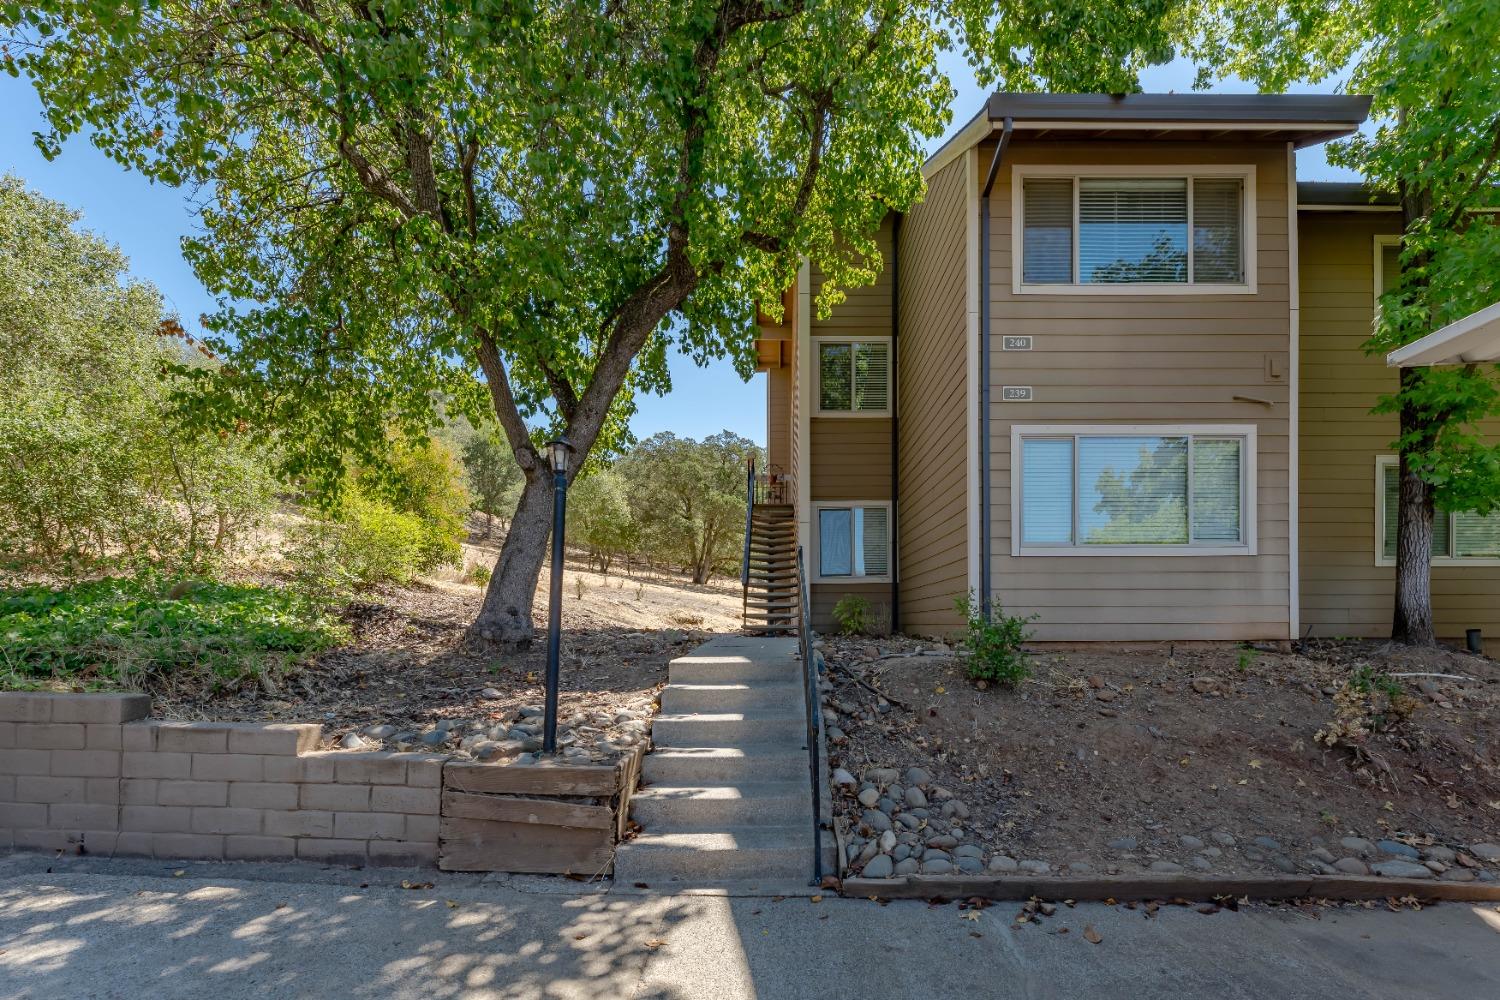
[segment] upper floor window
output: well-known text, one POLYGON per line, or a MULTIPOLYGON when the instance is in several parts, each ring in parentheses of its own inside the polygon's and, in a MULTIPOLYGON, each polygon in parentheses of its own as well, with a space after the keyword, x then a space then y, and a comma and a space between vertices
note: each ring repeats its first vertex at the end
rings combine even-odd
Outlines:
POLYGON ((849 340, 820 338, 815 341, 817 349, 817 384, 818 414, 825 415, 887 416, 890 411, 890 341, 885 338, 849 340))
POLYGON ((1097 292, 1250 291, 1253 284, 1253 227, 1247 226, 1254 170, 1237 167, 1233 172, 1197 175, 1140 168, 1113 173, 1058 172, 1050 168, 1017 168, 1018 260, 1016 291, 1066 289, 1097 292))
MULTIPOLYGON (((1447 511, 1439 509, 1434 515, 1431 552, 1434 564, 1469 564, 1500 565, 1500 511, 1483 516, 1471 511, 1447 511)), ((1399 460, 1395 455, 1377 456, 1376 526, 1378 538, 1377 565, 1395 566, 1397 557, 1397 528, 1399 501, 1399 460)))

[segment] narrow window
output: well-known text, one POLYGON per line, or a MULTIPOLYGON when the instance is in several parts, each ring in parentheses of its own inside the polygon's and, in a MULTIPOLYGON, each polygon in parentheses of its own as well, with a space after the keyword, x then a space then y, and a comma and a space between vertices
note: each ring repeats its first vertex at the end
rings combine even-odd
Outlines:
POLYGON ((1022 531, 1024 545, 1070 545, 1073 539, 1073 438, 1029 438, 1023 440, 1022 531))
POLYGON ((858 413, 881 415, 889 412, 891 387, 888 341, 858 341, 842 342, 822 340, 818 342, 818 387, 819 411, 825 413, 858 413))
POLYGON ((1202 178, 1194 180, 1193 227, 1193 280, 1198 283, 1238 284, 1244 280, 1242 253, 1242 226, 1243 182, 1239 179, 1202 178))

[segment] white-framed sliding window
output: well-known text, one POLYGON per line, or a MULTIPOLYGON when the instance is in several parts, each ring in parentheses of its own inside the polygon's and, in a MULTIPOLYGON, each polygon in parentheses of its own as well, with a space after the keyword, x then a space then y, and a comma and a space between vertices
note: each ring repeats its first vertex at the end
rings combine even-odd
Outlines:
POLYGON ((1215 556, 1256 554, 1256 505, 1257 431, 1255 425, 1013 425, 1011 436, 1011 553, 1015 556, 1160 555, 1215 556))
POLYGON ((1017 165, 1012 168, 1012 275, 1015 294, 1253 294, 1256 290, 1255 169, 1253 165, 1080 167, 1057 165, 1017 165))
MULTIPOLYGON (((1454 512, 1438 510, 1434 518, 1432 553, 1432 564, 1440 566, 1500 566, 1500 510, 1485 517, 1472 512, 1454 512)), ((1385 567, 1396 566, 1397 516, 1399 489, 1399 461, 1396 455, 1381 455, 1376 457, 1375 486, 1375 565, 1385 567)))
POLYGON ((813 337, 815 378, 814 393, 816 405, 814 415, 822 417, 888 417, 891 413, 890 337, 813 337))
POLYGON ((890 502, 859 501, 819 501, 814 503, 815 582, 889 582, 891 577, 890 532, 890 502))

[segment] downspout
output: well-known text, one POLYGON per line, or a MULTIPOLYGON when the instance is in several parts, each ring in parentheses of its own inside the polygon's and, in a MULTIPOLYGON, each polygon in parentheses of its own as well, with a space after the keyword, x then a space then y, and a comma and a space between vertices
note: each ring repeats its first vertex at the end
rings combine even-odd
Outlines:
POLYGON ((891 346, 889 354, 891 374, 890 489, 891 514, 890 519, 890 541, 888 554, 891 576, 891 604, 890 629, 892 633, 900 633, 901 627, 899 540, 900 536, 899 475, 899 412, 900 406, 898 368, 900 323, 899 318, 899 285, 900 233, 903 214, 896 211, 892 219, 891 280, 891 346))
POLYGON ((980 471, 980 604, 984 617, 988 620, 992 604, 992 556, 990 415, 992 378, 990 358, 991 352, 991 303, 992 297, 991 264, 990 197, 1013 131, 1013 118, 1006 117, 982 188, 980 200, 980 273, 978 277, 980 294, 980 425, 979 429, 980 471))

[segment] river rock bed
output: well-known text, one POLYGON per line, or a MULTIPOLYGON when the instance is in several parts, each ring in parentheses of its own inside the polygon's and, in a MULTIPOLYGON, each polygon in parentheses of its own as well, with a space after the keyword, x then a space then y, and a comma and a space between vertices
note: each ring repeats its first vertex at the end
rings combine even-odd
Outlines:
POLYGON ((1033 676, 1011 691, 967 680, 960 659, 943 643, 898 636, 877 639, 825 637, 817 643, 827 666, 821 686, 835 816, 843 834, 845 875, 878 878, 913 874, 1160 875, 1370 875, 1463 882, 1500 880, 1500 711, 1500 670, 1493 660, 1451 651, 1394 652, 1376 643, 1309 643, 1293 649, 1223 645, 1035 650, 1033 676), (1368 665, 1400 675, 1418 706, 1405 725, 1370 735, 1364 762, 1316 743, 1342 680, 1368 665))

